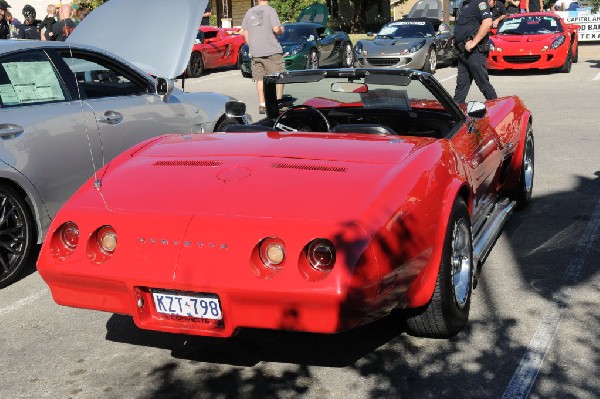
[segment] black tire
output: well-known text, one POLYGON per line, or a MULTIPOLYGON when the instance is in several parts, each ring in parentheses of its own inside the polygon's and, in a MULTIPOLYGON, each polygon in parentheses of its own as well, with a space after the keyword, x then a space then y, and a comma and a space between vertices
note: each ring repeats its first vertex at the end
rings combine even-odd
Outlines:
POLYGON ((463 329, 468 320, 472 294, 474 273, 471 223, 466 204, 462 198, 457 198, 453 205, 446 233, 443 251, 434 292, 429 304, 421 308, 409 311, 407 321, 408 332, 417 336, 435 338, 448 338, 454 336, 463 329))
POLYGON ((525 142, 525 147, 523 153, 519 178, 519 186, 509 196, 517 202, 516 209, 519 210, 526 208, 531 200, 534 178, 534 138, 531 123, 527 124, 527 130, 525 142))
POLYGON ((428 53, 425 60, 424 65, 422 70, 429 73, 434 74, 436 70, 437 66, 437 53, 434 47, 431 47, 428 51, 428 53))
POLYGON ((306 69, 318 69, 319 67, 319 57, 318 53, 316 49, 312 49, 307 56, 306 69))
POLYGON ((351 43, 347 42, 344 46, 344 48, 342 52, 342 56, 341 67, 348 68, 353 67, 354 63, 354 51, 351 43))
POLYGON ((215 126, 214 132, 221 132, 225 129, 224 128, 230 125, 238 124, 242 123, 242 122, 234 117, 230 117, 225 115, 222 118, 215 126))
POLYGON ((193 52, 190 57, 190 59, 186 71, 186 75, 190 78, 195 78, 199 77, 203 74, 204 68, 202 56, 199 52, 193 52))
MULTIPOLYGON (((572 62, 574 63, 578 63, 578 48, 579 48, 578 46, 575 52, 572 57, 572 62)), ((572 50, 572 47, 571 48, 572 50)))
POLYGON ((11 187, 6 187, 0 186, 0 289, 14 282, 26 265, 31 253, 33 249, 34 233, 34 227, 29 208, 21 195, 11 187))
POLYGON ((569 50, 565 60, 563 66, 559 68, 559 72, 564 73, 568 73, 571 71, 572 61, 572 50, 570 47, 569 50))
POLYGON ((241 50, 242 49, 238 49, 238 53, 237 62, 235 66, 235 68, 241 70, 242 68, 243 60, 243 56, 241 50))

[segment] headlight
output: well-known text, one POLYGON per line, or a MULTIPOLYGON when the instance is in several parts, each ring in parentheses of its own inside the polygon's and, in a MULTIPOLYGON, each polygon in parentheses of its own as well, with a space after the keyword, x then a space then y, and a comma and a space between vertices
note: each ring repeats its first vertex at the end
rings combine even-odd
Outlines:
POLYGON ((561 35, 562 36, 558 36, 553 42, 550 47, 552 49, 556 49, 560 46, 565 42, 565 36, 561 35))
POLYGON ((411 53, 413 53, 421 49, 426 44, 426 40, 422 40, 420 41, 415 43, 410 47, 408 51, 411 53))
POLYGON ((356 54, 361 54, 363 49, 363 46, 361 42, 357 42, 354 49, 356 54))
POLYGON ((305 46, 304 42, 303 44, 298 45, 291 50, 288 55, 292 56, 297 54, 303 50, 305 46))

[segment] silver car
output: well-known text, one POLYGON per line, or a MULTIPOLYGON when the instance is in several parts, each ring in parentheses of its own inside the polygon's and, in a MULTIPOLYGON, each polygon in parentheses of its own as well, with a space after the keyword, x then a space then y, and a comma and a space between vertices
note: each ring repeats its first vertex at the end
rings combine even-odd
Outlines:
POLYGON ((61 206, 81 184, 119 153, 133 145, 151 137, 173 132, 186 133, 220 130, 227 124, 240 122, 225 115, 225 105, 229 97, 213 93, 186 93, 173 87, 173 79, 185 69, 207 0, 181 0, 167 4, 161 0, 109 1, 89 14, 74 31, 66 42, 0 40, 0 288, 14 281, 38 243, 42 241, 48 224, 61 206), (168 29, 156 29, 154 24, 145 24, 153 29, 143 29, 141 24, 132 28, 131 15, 138 21, 161 21, 168 15, 168 29))
POLYGON ((404 18, 384 25, 372 40, 359 40, 355 46, 356 67, 392 67, 416 69, 435 74, 438 62, 453 63, 457 57, 457 51, 454 44, 454 37, 449 27, 438 20, 430 18, 404 18))

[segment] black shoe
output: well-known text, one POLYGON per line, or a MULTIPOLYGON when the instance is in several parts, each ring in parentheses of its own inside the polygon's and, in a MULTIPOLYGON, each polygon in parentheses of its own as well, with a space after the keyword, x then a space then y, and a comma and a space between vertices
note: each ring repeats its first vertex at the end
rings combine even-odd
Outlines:
POLYGON ((259 107, 259 114, 266 114, 266 107, 261 105, 259 107))

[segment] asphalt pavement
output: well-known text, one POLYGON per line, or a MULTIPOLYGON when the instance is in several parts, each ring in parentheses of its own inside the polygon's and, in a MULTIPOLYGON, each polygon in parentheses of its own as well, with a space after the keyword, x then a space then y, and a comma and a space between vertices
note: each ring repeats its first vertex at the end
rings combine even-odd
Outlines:
MULTIPOLYGON (((352 331, 331 336, 246 329, 232 339, 202 338, 138 330, 129 317, 57 306, 32 263, 26 276, 0 292, 0 398, 388 398, 600 398, 600 341, 598 337, 600 294, 600 43, 581 45, 579 61, 569 74, 536 71, 495 73, 490 78, 500 96, 518 94, 532 111, 535 140, 535 179, 533 201, 528 209, 513 214, 483 267, 481 282, 475 292, 468 328, 450 340, 432 340, 408 336, 395 316, 352 331)), ((188 91, 217 91, 244 100, 253 119, 259 118, 254 84, 234 69, 221 69, 184 83, 188 91)), ((442 67, 435 75, 452 94, 455 83, 456 67, 442 67)), ((483 100, 476 87, 472 87, 468 100, 483 100)))

